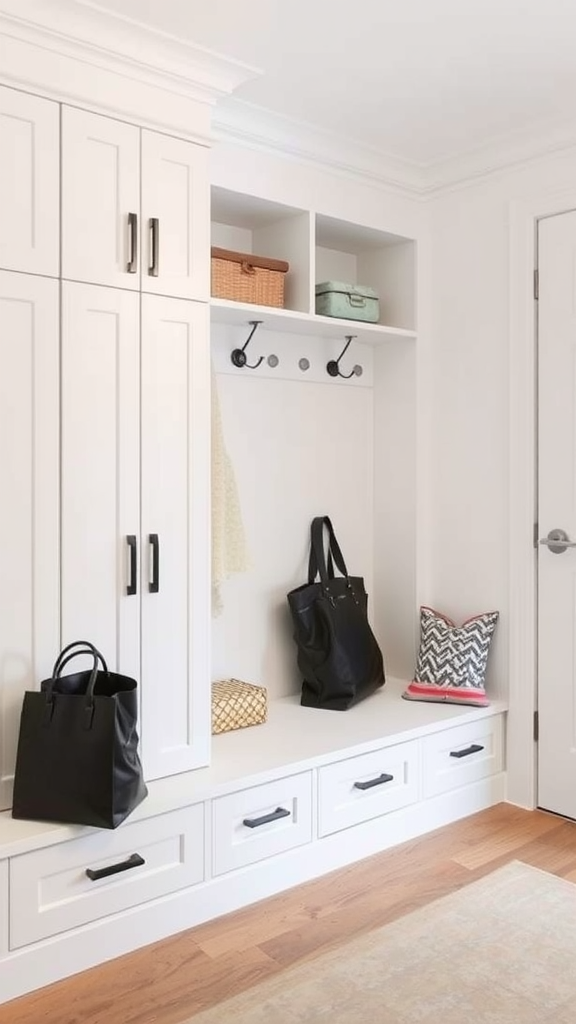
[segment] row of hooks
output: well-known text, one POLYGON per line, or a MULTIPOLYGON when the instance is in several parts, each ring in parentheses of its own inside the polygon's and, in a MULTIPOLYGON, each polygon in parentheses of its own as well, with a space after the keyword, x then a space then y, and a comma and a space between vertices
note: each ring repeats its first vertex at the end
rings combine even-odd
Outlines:
MULTIPOLYGON (((246 350, 258 327, 264 321, 258 320, 252 320, 248 322, 252 328, 248 337, 242 348, 237 348, 233 350, 230 357, 234 366, 238 368, 257 369, 264 360, 264 356, 260 356, 255 364, 248 364, 246 350)), ((347 335, 345 346, 337 359, 329 361, 326 366, 327 373, 332 377, 340 377, 347 380, 353 376, 361 376, 363 372, 362 366, 355 364, 351 372, 347 374, 342 373, 339 365, 356 335, 347 335)), ((309 361, 302 358, 299 362, 300 369, 305 370, 309 368, 309 361)), ((272 355, 268 357, 268 365, 273 366, 278 365, 278 358, 272 355)))

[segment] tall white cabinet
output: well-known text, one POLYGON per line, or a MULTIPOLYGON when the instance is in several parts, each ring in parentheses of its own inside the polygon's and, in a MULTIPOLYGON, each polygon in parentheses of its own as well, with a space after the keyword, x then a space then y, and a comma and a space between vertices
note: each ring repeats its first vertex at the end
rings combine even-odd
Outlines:
POLYGON ((209 191, 206 147, 108 117, 0 86, 0 152, 12 154, 0 163, 0 467, 6 485, 0 509, 0 809, 10 806, 22 695, 48 675, 60 646, 80 638, 92 640, 103 652, 111 669, 135 676, 140 682, 140 729, 144 770, 149 780, 207 764, 209 747, 209 469, 206 439, 209 435, 209 191))

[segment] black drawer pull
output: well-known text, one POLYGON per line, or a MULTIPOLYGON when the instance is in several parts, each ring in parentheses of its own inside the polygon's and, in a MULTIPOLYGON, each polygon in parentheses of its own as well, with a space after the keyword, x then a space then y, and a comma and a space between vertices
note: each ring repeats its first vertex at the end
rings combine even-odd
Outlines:
POLYGON ((450 751, 450 757, 458 758, 462 758, 481 751, 485 748, 481 745, 477 744, 473 744, 468 747, 464 749, 457 751, 450 751))
POLYGON ((354 783, 354 788, 364 791, 388 782, 393 781, 394 775, 383 773, 378 777, 367 781, 354 783))
POLYGON ((278 807, 275 811, 258 818, 249 818, 243 819, 243 824, 249 828, 255 828, 265 824, 285 817, 290 816, 290 811, 284 808, 278 807))
POLYGON ((98 880, 145 864, 145 860, 138 854, 132 854, 126 861, 104 868, 95 870, 88 868, 85 872, 88 878, 92 881, 98 880))

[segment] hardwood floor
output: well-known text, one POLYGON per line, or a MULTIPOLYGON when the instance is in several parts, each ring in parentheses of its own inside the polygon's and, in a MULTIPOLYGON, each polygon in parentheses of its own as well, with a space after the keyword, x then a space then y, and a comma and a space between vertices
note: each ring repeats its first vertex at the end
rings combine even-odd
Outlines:
POLYGON ((373 929, 450 892, 515 859, 576 881, 576 823, 537 811, 530 812, 503 803, 450 826, 302 886, 12 1002, 0 1006, 0 1024, 179 1024, 205 1007, 211 1006, 300 960, 312 958, 352 936, 373 929))

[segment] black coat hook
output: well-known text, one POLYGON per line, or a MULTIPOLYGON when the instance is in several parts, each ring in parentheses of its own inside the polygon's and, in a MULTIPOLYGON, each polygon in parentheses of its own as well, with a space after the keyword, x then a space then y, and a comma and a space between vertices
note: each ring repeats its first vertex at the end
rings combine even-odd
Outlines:
POLYGON ((351 342, 356 336, 354 335, 346 336, 346 343, 338 359, 329 361, 326 367, 328 374, 332 377, 340 377, 344 379, 348 379, 355 375, 360 376, 362 373, 362 367, 358 365, 355 365, 349 374, 344 374, 340 371, 339 364, 349 347, 351 342))
POLYGON ((231 361, 237 368, 241 368, 245 367, 251 369, 257 368, 262 362, 265 356, 260 356, 256 364, 248 364, 245 351, 255 332, 262 321, 254 320, 249 322, 252 328, 252 329, 243 347, 234 349, 231 354, 231 361))

